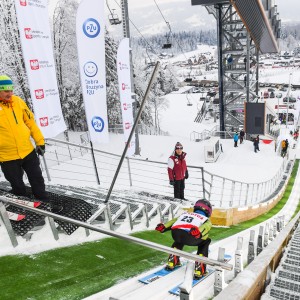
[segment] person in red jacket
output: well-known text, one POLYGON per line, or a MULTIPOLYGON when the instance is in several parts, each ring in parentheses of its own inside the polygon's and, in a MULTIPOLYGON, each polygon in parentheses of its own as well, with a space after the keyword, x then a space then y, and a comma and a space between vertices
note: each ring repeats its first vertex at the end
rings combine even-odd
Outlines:
POLYGON ((187 153, 183 152, 183 147, 181 143, 177 141, 173 154, 169 157, 168 162, 168 169, 169 181, 170 185, 174 186, 174 198, 183 199, 184 199, 185 179, 187 179, 189 175, 188 172, 186 164, 186 159, 185 161, 186 154, 187 153))

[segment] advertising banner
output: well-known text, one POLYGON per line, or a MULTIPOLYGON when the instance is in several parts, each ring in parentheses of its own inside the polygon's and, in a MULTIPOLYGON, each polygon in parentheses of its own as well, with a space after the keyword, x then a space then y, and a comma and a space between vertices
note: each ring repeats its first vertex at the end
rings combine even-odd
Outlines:
POLYGON ((58 90, 53 50, 50 32, 49 16, 47 4, 49 0, 15 0, 18 23, 23 54, 28 78, 31 97, 34 109, 35 118, 46 139, 53 137, 66 130, 66 126, 62 114, 58 90))
MULTIPOLYGON (((117 54, 117 66, 118 78, 119 90, 121 105, 123 124, 125 143, 127 143, 134 121, 133 116, 131 89, 130 63, 129 46, 129 38, 124 38, 120 43, 117 54)), ((132 156, 135 151, 135 142, 133 138, 128 147, 127 152, 127 156, 132 156)))
POLYGON ((106 102, 106 84, 105 61, 105 41, 104 12, 104 4, 103 0, 83 0, 80 4, 77 12, 76 23, 76 31, 80 73, 82 90, 85 107, 86 115, 91 141, 96 144, 107 143, 109 138, 108 133, 107 107, 106 102))

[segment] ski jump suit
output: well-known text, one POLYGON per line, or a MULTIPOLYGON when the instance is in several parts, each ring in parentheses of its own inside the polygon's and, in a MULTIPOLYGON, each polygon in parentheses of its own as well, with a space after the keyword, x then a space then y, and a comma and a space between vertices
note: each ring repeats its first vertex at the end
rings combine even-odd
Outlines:
POLYGON ((193 246, 198 246, 197 254, 199 255, 201 254, 206 257, 208 257, 208 251, 211 240, 209 237, 209 232, 212 227, 212 224, 209 218, 207 218, 203 212, 190 212, 185 212, 177 218, 175 218, 167 222, 165 225, 166 230, 171 229, 174 242, 171 248, 175 248, 181 250, 183 249, 184 245, 193 246), (201 238, 196 238, 189 233, 192 227, 198 227, 201 234, 201 238))

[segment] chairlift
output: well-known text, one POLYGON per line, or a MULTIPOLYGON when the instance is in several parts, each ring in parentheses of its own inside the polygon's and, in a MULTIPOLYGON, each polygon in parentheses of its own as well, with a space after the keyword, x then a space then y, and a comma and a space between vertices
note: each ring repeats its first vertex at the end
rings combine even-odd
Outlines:
POLYGON ((163 44, 162 49, 170 49, 172 47, 171 38, 172 30, 171 32, 171 27, 169 23, 170 22, 166 22, 167 25, 169 29, 169 31, 166 35, 166 43, 163 44))
POLYGON ((188 95, 186 95, 187 101, 187 106, 193 106, 193 103, 190 102, 188 95))
POLYGON ((122 20, 119 19, 117 14, 113 12, 116 10, 115 9, 110 10, 111 14, 108 15, 108 18, 111 25, 117 25, 123 22, 122 21, 122 20))

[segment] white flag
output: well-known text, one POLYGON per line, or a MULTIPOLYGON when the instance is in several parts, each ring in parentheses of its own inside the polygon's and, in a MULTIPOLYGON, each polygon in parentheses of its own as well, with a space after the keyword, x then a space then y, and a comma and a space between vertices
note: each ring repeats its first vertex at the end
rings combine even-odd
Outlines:
POLYGON ((86 117, 88 125, 91 141, 96 144, 108 142, 108 125, 106 99, 106 84, 105 61, 105 41, 104 4, 103 0, 83 0, 80 4, 77 13, 76 24, 77 46, 78 50, 79 64, 83 97, 85 105, 86 117))
POLYGON ((66 126, 62 114, 58 90, 52 44, 50 32, 49 17, 47 4, 48 0, 15 0, 18 23, 22 48, 29 84, 32 101, 36 120, 43 133, 46 138, 51 138, 66 130, 66 126))
MULTIPOLYGON (((119 91, 121 104, 123 124, 125 143, 127 143, 134 121, 133 118, 132 100, 131 93, 131 84, 130 67, 129 44, 129 38, 124 38, 120 43, 117 54, 117 69, 118 75, 119 91)), ((128 156, 132 156, 135 151, 135 140, 133 139, 130 143, 128 147, 127 154, 128 156)))

